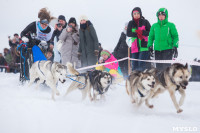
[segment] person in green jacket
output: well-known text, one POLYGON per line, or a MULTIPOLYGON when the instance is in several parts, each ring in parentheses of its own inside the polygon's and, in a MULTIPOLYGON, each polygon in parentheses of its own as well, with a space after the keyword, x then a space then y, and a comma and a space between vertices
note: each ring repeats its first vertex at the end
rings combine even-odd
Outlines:
MULTIPOLYGON (((156 15, 158 19, 158 22, 153 24, 150 30, 148 41, 148 47, 150 51, 151 55, 153 55, 153 48, 154 48, 155 51, 155 60, 172 60, 173 56, 175 58, 177 58, 178 54, 177 48, 178 48, 179 39, 178 34, 176 27, 174 23, 168 22, 168 12, 166 8, 160 8, 157 13, 156 15), (154 43, 154 47, 153 46, 153 42, 154 43)), ((171 65, 169 64, 167 64, 157 63, 156 66, 159 70, 162 70, 171 65)))

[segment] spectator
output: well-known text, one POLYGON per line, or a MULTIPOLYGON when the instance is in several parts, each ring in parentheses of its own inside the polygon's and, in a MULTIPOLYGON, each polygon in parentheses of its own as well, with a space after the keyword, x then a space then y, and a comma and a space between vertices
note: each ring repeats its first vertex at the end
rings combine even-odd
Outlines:
POLYGON ((57 41, 59 41, 59 37, 62 32, 63 29, 66 28, 67 24, 65 17, 66 16, 60 15, 58 18, 58 22, 59 23, 55 24, 55 29, 52 36, 51 41, 52 44, 54 44, 54 39, 56 36, 57 41))
MULTIPOLYGON (((150 58, 149 50, 148 49, 147 44, 149 33, 151 26, 148 20, 147 20, 143 17, 141 9, 139 7, 135 7, 131 12, 132 20, 130 21, 129 22, 127 30, 127 36, 130 37, 131 37, 132 43, 131 48, 131 52, 132 58, 136 59, 145 60, 149 60, 150 58)), ((132 70, 138 70, 142 71, 147 68, 148 68, 150 64, 145 62, 139 61, 132 61, 132 70)))
MULTIPOLYGON (((178 54, 178 51, 177 51, 179 39, 177 30, 174 24, 170 22, 168 22, 168 12, 166 8, 160 8, 156 14, 157 18, 158 18, 158 22, 153 24, 150 31, 149 36, 148 46, 152 54, 153 52, 153 48, 155 51, 155 60, 172 60, 174 53, 174 58, 177 58, 178 54), (154 42, 154 47, 153 45, 154 42)), ((169 64, 163 64, 159 63, 155 65, 158 69, 162 70, 171 65, 169 64)))
POLYGON ((16 43, 17 41, 19 45, 22 41, 18 34, 16 33, 15 32, 14 37, 16 39, 16 43))
MULTIPOLYGON (((66 28, 67 24, 65 17, 66 16, 61 15, 60 14, 58 18, 58 22, 59 23, 55 24, 55 29, 52 36, 51 41, 52 46, 54 46, 54 39, 56 36, 57 43, 59 41, 59 37, 62 32, 62 30, 66 28)), ((60 55, 56 49, 55 52, 56 56, 60 56, 60 55)), ((54 59, 54 55, 53 53, 53 57, 54 59)), ((60 62, 59 60, 58 62, 60 62)))
POLYGON ((79 45, 78 45, 80 41, 79 40, 78 26, 76 22, 76 19, 73 17, 71 17, 68 23, 68 24, 67 28, 64 29, 59 37, 59 41, 58 44, 61 43, 62 43, 60 50, 62 63, 64 65, 66 65, 67 62, 69 62, 73 64, 75 63, 76 64, 76 68, 77 68, 81 67, 81 63, 79 59, 78 58, 78 51, 79 45))
POLYGON ((7 67, 7 72, 15 72, 13 70, 14 64, 12 56, 10 50, 8 48, 4 48, 4 54, 5 60, 7 63, 8 69, 7 67))
POLYGON ((1 52, 0 54, 0 71, 3 72, 3 70, 6 65, 6 61, 1 52))
POLYGON ((21 33, 22 40, 25 42, 29 42, 29 47, 32 47, 33 56, 34 58, 34 62, 40 60, 47 60, 46 58, 38 47, 37 45, 38 45, 42 48, 46 48, 47 44, 48 44, 49 50, 53 51, 53 46, 54 45, 50 44, 50 40, 52 36, 54 30, 52 26, 49 25, 49 23, 53 17, 51 17, 50 13, 46 8, 42 8, 39 12, 38 15, 38 19, 39 17, 40 21, 35 21, 28 25, 21 33), (36 35, 36 37, 34 37, 38 40, 32 40, 31 35, 29 34, 36 35), (30 43, 29 41, 30 38, 30 43), (42 45, 39 45, 40 44, 42 45))
POLYGON ((89 21, 87 17, 83 15, 83 16, 80 17, 80 27, 79 31, 80 37, 80 41, 78 53, 78 57, 80 58, 82 67, 93 65, 97 62, 97 60, 99 52, 99 44, 96 32, 94 28, 92 23, 89 21))
MULTIPOLYGON (((125 26, 123 32, 122 32, 119 40, 116 47, 115 47, 114 51, 114 55, 117 59, 121 59, 127 57, 128 57, 128 46, 126 42, 126 38, 127 30, 128 23, 125 23, 125 26)), ((123 60, 125 61, 121 61, 120 60, 119 65, 123 74, 124 78, 128 77, 128 60, 123 60)))
POLYGON ((48 52, 47 50, 47 56, 46 54, 47 60, 49 60, 53 62, 53 53, 50 49, 48 52))
MULTIPOLYGON (((118 64, 118 62, 114 62, 114 63, 109 64, 97 67, 96 66, 96 70, 106 71, 110 73, 114 78, 115 81, 121 81, 123 80, 123 76, 121 75, 123 75, 120 68, 118 64)), ((107 63, 112 62, 117 60, 110 52, 106 50, 102 50, 101 52, 101 56, 98 62, 98 64, 105 63, 107 63)))

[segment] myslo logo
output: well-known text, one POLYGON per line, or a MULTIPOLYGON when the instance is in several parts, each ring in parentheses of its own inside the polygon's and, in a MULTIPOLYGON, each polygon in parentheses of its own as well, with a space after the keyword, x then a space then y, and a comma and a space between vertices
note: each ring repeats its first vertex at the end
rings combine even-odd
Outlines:
POLYGON ((193 127, 181 126, 176 126, 178 127, 174 127, 172 128, 173 132, 197 132, 198 130, 198 128, 197 127, 193 127))

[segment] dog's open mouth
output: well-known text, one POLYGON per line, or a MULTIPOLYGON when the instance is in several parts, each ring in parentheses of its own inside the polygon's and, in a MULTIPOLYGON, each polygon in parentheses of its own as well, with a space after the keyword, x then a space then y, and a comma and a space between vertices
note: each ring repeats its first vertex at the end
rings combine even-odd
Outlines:
POLYGON ((186 89, 186 86, 181 84, 181 87, 184 89, 186 89))
POLYGON ((154 88, 154 85, 148 85, 149 87, 154 88))

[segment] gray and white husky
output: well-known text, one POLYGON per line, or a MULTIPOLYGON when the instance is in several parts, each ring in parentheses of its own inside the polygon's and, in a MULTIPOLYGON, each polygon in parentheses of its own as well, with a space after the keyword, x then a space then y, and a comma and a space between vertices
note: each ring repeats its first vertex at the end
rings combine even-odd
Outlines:
POLYGON ((154 106, 149 104, 149 100, 153 94, 153 91, 155 83, 155 79, 153 75, 147 72, 135 71, 133 71, 129 76, 129 77, 126 81, 126 88, 127 92, 131 99, 132 104, 133 103, 136 103, 139 107, 145 100, 145 104, 150 108, 154 108, 152 107, 154 106))
POLYGON ((61 64, 56 62, 46 61, 36 61, 32 66, 30 70, 30 79, 29 86, 34 82, 37 80, 37 87, 35 88, 38 88, 40 84, 46 82, 44 83, 52 89, 52 99, 55 100, 55 94, 58 95, 60 94, 56 87, 57 82, 60 81, 62 83, 64 83, 66 81, 67 67, 61 64))
POLYGON ((175 107, 177 111, 177 113, 179 113, 183 111, 180 107, 182 105, 183 105, 185 97, 185 90, 188 84, 189 80, 191 76, 191 73, 187 64, 185 66, 179 63, 174 63, 176 64, 173 64, 169 67, 164 70, 165 71, 160 71, 154 68, 146 71, 150 72, 149 73, 153 74, 156 79, 155 90, 156 90, 153 96, 151 97, 155 97, 159 94, 165 91, 166 90, 168 90, 169 93, 175 107), (178 104, 175 94, 176 90, 177 91, 180 93, 181 97, 178 104))

